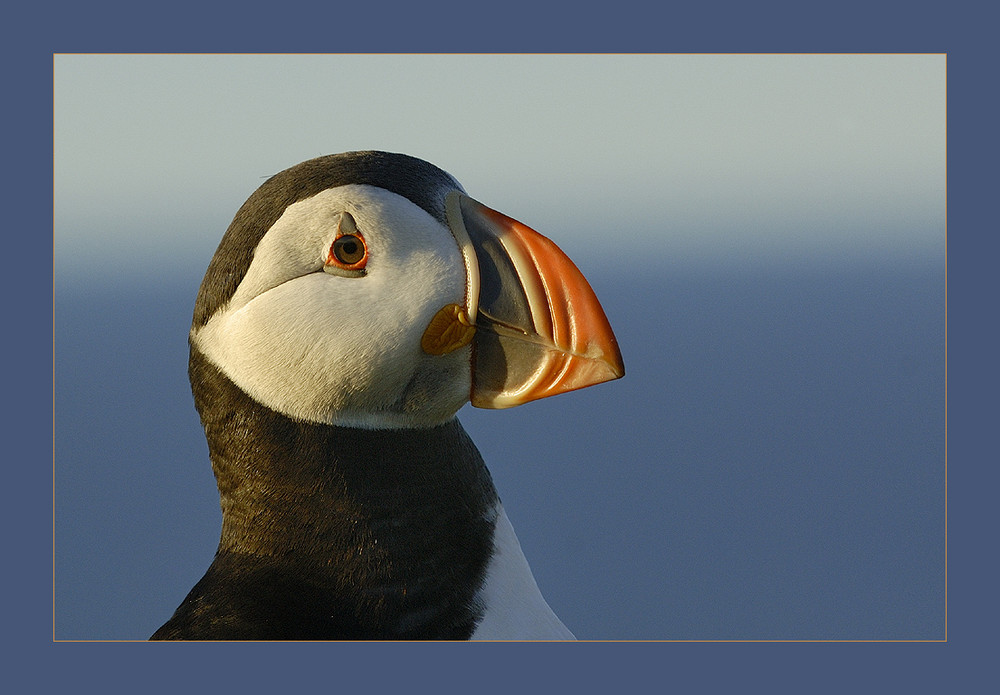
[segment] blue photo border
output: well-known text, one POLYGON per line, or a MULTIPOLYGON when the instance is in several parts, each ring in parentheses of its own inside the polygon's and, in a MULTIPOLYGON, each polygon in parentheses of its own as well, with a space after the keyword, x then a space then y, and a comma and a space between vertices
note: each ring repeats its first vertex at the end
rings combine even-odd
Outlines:
POLYGON ((228 689, 301 691, 352 687, 426 689, 628 692, 649 688, 687 692, 736 692, 755 686, 778 692, 958 692, 986 677, 995 637, 986 618, 994 591, 986 563, 995 563, 996 452, 985 437, 996 425, 997 288, 995 203, 996 187, 995 65, 993 23, 970 2, 941 4, 868 1, 818 5, 790 2, 710 2, 680 7, 630 2, 592 10, 582 3, 477 5, 451 2, 346 7, 316 3, 215 5, 185 2, 165 6, 112 3, 13 9, 5 72, 9 74, 7 138, 13 161, 7 162, 7 334, 9 423, 15 446, 7 462, 8 610, 7 625, 12 681, 34 683, 40 692, 56 692, 90 683, 110 692, 228 689), (948 341, 949 569, 948 637, 946 643, 751 644, 629 643, 562 645, 369 644, 175 645, 53 643, 51 627, 51 455, 51 343, 52 61, 54 52, 408 52, 415 52, 948 53, 948 341))

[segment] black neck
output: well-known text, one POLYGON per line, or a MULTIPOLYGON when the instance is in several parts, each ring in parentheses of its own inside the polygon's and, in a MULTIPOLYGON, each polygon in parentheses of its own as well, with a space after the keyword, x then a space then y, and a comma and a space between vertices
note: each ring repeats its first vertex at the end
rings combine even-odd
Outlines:
POLYGON ((223 525, 216 561, 170 620, 153 637, 169 639, 301 639, 468 638, 480 614, 474 600, 492 550, 492 512, 498 497, 479 453, 457 420, 427 430, 367 430, 297 422, 253 401, 194 350, 190 365, 191 382, 205 431, 221 498, 223 525))

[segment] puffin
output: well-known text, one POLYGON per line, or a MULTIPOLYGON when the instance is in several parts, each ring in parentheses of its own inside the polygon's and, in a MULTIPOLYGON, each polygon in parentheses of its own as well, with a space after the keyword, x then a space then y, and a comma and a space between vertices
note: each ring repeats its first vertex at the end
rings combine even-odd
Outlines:
POLYGON ((475 200, 450 174, 423 159, 391 152, 359 151, 316 157, 266 179, 238 210, 211 259, 196 297, 189 339, 189 379, 219 491, 222 516, 220 540, 213 561, 170 618, 149 639, 160 640, 574 640, 541 594, 482 457, 455 415, 467 402, 479 408, 506 408, 623 377, 625 364, 607 316, 583 274, 553 242, 525 225, 475 200))

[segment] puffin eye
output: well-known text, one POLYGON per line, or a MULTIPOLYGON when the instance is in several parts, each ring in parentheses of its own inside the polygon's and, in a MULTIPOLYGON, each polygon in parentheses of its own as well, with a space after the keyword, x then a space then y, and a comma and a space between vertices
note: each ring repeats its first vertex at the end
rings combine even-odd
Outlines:
POLYGON ((368 250, 363 236, 358 229, 354 218, 349 211, 342 211, 339 216, 336 236, 328 251, 324 266, 324 270, 332 274, 348 277, 360 277, 365 275, 365 268, 368 258, 368 250))
POLYGON ((367 253, 365 244, 362 238, 353 234, 349 234, 338 237, 334 242, 331 248, 331 252, 334 258, 342 264, 346 266, 356 266, 366 260, 367 253))
POLYGON ((367 263, 368 255, 367 247, 363 237, 359 234, 342 234, 335 239, 330 248, 325 265, 327 270, 339 274, 345 274, 337 271, 347 271, 348 276, 357 277, 364 275, 364 269, 367 263))

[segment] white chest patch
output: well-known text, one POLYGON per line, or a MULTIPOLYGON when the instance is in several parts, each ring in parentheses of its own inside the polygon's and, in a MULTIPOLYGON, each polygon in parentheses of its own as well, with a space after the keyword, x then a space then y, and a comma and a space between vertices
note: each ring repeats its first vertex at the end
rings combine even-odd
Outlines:
POLYGON ((419 341, 431 318, 446 304, 465 302, 467 272, 457 241, 448 228, 407 199, 371 185, 348 185, 327 190, 289 206, 257 245, 251 265, 229 303, 191 335, 192 343, 239 387, 262 404, 291 417, 312 422, 370 428, 434 426, 451 418, 469 398, 471 349, 467 347, 439 357, 422 352, 419 341), (351 214, 367 245, 368 259, 363 276, 344 276, 323 272, 342 212, 351 214))
POLYGON ((494 552, 487 569, 486 578, 477 598, 485 607, 484 615, 470 639, 476 640, 575 640, 574 636, 558 618, 544 599, 532 574, 512 526, 502 506, 498 506, 494 542, 494 552))

